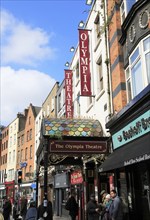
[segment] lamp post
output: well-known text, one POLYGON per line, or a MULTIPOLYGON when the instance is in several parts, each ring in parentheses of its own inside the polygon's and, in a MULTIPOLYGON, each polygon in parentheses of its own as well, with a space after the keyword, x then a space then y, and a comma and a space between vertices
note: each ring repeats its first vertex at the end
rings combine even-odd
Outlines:
POLYGON ((48 180, 47 176, 48 172, 47 166, 48 168, 48 140, 46 137, 44 140, 44 147, 43 145, 44 149, 44 203, 43 203, 45 208, 46 206, 47 208, 47 178, 48 180))

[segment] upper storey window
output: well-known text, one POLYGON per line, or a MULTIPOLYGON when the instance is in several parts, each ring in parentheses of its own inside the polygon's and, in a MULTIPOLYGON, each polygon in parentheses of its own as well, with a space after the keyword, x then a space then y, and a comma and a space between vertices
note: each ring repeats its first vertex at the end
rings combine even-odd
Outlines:
POLYGON ((97 40, 98 42, 101 36, 101 32, 100 23, 100 18, 99 13, 96 17, 95 21, 94 22, 95 26, 94 24, 95 34, 95 41, 97 44, 97 40))
POLYGON ((135 49, 129 58, 129 66, 126 70, 126 84, 128 101, 129 101, 141 92, 150 82, 150 46, 149 48, 150 42, 150 37, 147 37, 139 43, 139 44, 135 49))
POLYGON ((123 23, 125 19, 125 18, 129 12, 131 8, 138 0, 123 0, 120 7, 121 17, 121 23, 123 23))

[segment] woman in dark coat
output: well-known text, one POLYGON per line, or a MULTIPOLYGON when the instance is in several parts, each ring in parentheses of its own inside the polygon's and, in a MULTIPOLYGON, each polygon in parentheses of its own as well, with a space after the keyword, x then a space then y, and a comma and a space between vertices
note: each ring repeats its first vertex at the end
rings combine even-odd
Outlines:
POLYGON ((10 215, 12 210, 12 206, 10 200, 8 199, 6 199, 3 207, 3 212, 4 220, 10 220, 10 215))
POLYGON ((70 215, 72 220, 75 220, 77 215, 78 215, 78 204, 75 199, 75 195, 76 194, 72 193, 68 200, 66 204, 66 209, 69 210, 69 215, 70 215))
POLYGON ((95 197, 93 193, 92 195, 91 193, 90 200, 87 205, 87 210, 88 220, 99 220, 99 216, 100 216, 99 212, 99 208, 96 199, 95 201, 95 197))

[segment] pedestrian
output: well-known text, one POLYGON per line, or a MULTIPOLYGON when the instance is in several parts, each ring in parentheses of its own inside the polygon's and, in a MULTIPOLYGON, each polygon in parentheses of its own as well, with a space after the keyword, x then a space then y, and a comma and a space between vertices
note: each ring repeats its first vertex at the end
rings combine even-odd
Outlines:
POLYGON ((96 200, 95 201, 95 196, 96 195, 92 194, 90 195, 90 199, 88 203, 87 204, 87 210, 88 220, 99 220, 100 215, 100 211, 99 206, 96 200))
POLYGON ((51 201, 47 201, 47 203, 45 206, 45 200, 43 200, 43 201, 39 206, 37 210, 37 219, 49 220, 53 220, 53 212, 52 203, 51 201))
POLYGON ((75 198, 75 194, 76 193, 72 192, 69 197, 69 199, 68 199, 66 204, 65 207, 69 212, 70 217, 71 215, 71 220, 75 220, 77 215, 78 215, 78 203, 77 203, 75 198))
POLYGON ((4 220, 3 212, 0 210, 0 220, 4 220))
POLYGON ((6 198, 4 202, 3 208, 3 212, 4 220, 10 220, 11 210, 12 212, 12 207, 11 202, 9 198, 6 198))
POLYGON ((25 220, 36 220, 37 218, 37 211, 35 202, 32 200, 31 199, 29 206, 29 207, 26 214, 25 220))
POLYGON ((25 218, 27 211, 27 200, 25 196, 22 196, 21 201, 21 215, 23 220, 25 220, 25 218))
POLYGON ((105 212, 106 198, 107 192, 104 190, 103 189, 100 193, 101 198, 101 202, 99 203, 100 211, 101 209, 100 215, 101 215, 100 219, 102 220, 103 218, 103 216, 105 212))
POLYGON ((104 190, 102 190, 100 194, 101 198, 101 206, 104 207, 105 207, 106 199, 107 192, 104 190))
POLYGON ((109 209, 112 202, 112 200, 110 194, 107 194, 105 198, 105 207, 104 207, 102 212, 101 213, 101 220, 111 220, 109 213, 109 209))
POLYGON ((121 199, 117 196, 116 190, 111 190, 110 194, 112 199, 112 203, 110 204, 109 211, 109 215, 111 219, 112 220, 123 220, 123 216, 122 205, 121 199))
POLYGON ((13 211, 12 215, 13 213, 13 219, 16 220, 17 220, 17 202, 14 202, 13 211))

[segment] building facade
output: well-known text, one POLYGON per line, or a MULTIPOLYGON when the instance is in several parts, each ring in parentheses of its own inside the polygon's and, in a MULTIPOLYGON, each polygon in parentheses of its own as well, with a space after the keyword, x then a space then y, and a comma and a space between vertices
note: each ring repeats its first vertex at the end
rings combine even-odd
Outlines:
MULTIPOLYGON (((122 66, 122 80, 118 80, 118 89, 113 89, 113 105, 117 110, 118 113, 110 119, 106 126, 110 131, 112 138, 113 152, 101 166, 99 171, 102 173, 105 172, 113 176, 114 185, 123 201, 124 215, 124 219, 141 219, 145 220, 149 219, 150 213, 150 172, 149 168, 150 164, 150 149, 149 145, 150 137, 150 88, 150 42, 149 19, 150 6, 149 1, 142 1, 120 1, 115 7, 121 10, 114 10, 113 16, 117 16, 114 14, 119 12, 122 24, 120 25, 121 31, 118 36, 119 41, 122 53, 121 54, 121 61, 120 56, 118 52, 118 60, 115 64, 122 66), (120 103, 116 101, 116 97, 119 102, 119 94, 123 94, 120 97, 120 103)), ((112 72, 112 84, 116 82, 113 79, 119 72, 115 72, 115 68, 110 67, 114 70, 112 72)), ((110 40, 110 44, 113 45, 113 42, 117 35, 117 31, 110 40)), ((113 57, 113 52, 109 54, 113 57)), ((110 33, 112 30, 110 26, 110 33)))

